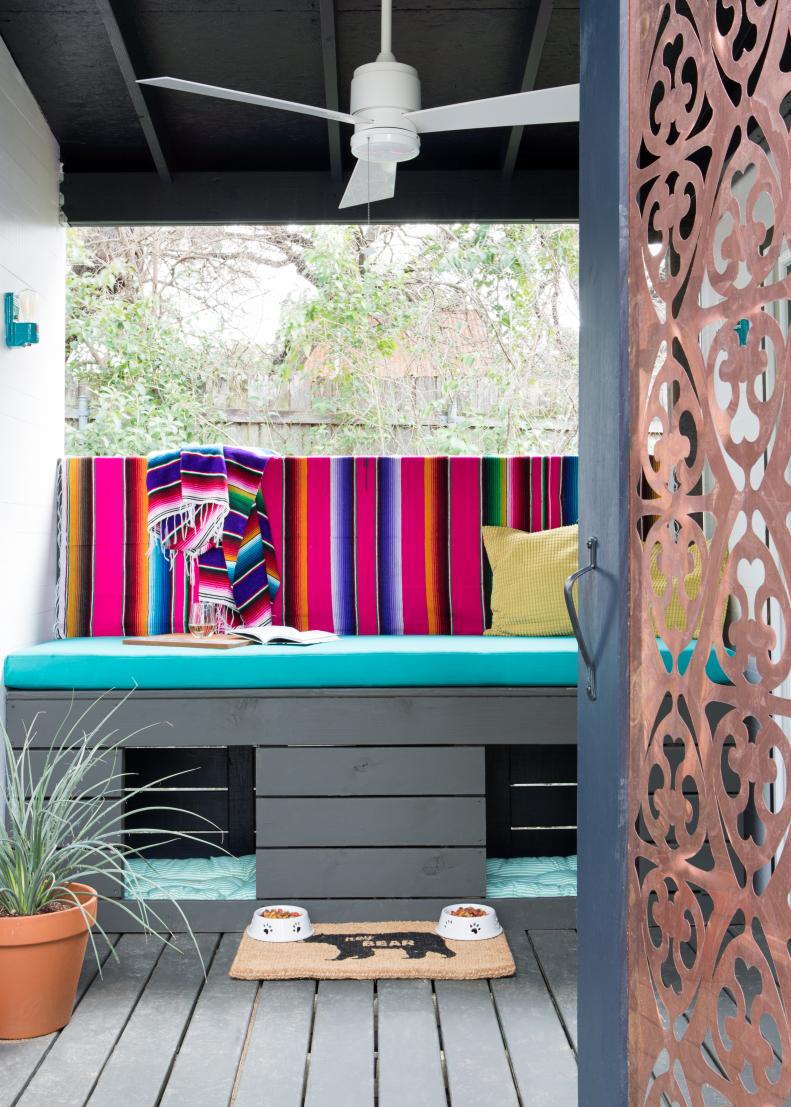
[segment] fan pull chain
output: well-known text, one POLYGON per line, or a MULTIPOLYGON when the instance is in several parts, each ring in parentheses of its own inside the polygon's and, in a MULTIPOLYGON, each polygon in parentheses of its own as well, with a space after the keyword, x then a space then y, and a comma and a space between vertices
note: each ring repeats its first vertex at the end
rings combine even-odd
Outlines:
POLYGON ((370 166, 370 134, 367 138, 367 147, 368 157, 366 162, 367 180, 367 233, 366 237, 369 244, 370 244, 370 166))

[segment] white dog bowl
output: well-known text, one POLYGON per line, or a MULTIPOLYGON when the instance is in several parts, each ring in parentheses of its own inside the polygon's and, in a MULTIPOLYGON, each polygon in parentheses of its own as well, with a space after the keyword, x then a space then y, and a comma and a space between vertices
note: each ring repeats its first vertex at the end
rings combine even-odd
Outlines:
POLYGON ((255 911, 247 932, 250 937, 257 940, 271 942, 291 942, 303 940, 313 935, 314 931, 307 911, 300 906, 282 905, 268 905, 255 911), (268 918, 263 914, 268 911, 276 911, 287 912, 295 917, 283 918, 268 918))
POLYGON ((495 911, 487 905, 461 902, 444 907, 436 931, 439 935, 454 940, 483 940, 498 936, 503 932, 495 911), (454 914, 455 911, 469 909, 484 913, 473 917, 454 914))

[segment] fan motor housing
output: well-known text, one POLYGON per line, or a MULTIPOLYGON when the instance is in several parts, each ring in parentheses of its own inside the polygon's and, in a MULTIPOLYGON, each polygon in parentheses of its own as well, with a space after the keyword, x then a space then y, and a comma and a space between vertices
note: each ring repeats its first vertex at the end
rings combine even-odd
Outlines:
POLYGON ((412 159, 419 153, 420 141, 415 127, 403 113, 420 110, 420 83, 417 71, 412 66, 392 61, 378 61, 360 66, 355 70, 351 87, 351 113, 359 118, 350 144, 355 157, 365 160, 387 162, 399 162, 412 159))

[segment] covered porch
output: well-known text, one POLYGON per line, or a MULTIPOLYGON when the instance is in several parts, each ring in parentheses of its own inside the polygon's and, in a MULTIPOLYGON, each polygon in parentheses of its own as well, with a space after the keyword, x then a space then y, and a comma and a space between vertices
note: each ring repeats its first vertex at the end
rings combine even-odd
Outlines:
MULTIPOLYGON (((497 901, 517 966, 515 978, 487 981, 343 981, 241 982, 227 978, 243 924, 256 904, 229 904, 226 924, 198 903, 190 914, 208 977, 183 933, 172 936, 181 954, 131 932, 112 934, 119 962, 100 948, 101 974, 90 954, 86 958, 72 1021, 59 1035, 0 1045, 0 1105, 123 1102, 139 1105, 257 1103, 317 1107, 562 1104, 577 1102, 575 897, 561 899, 497 901)), ((352 162, 338 124, 296 120, 220 102, 189 104, 137 86, 134 78, 176 68, 227 85, 260 87, 262 76, 285 97, 342 106, 353 68, 377 39, 378 4, 352 10, 328 1, 288 4, 280 11, 234 5, 222 18, 198 6, 153 9, 103 0, 67 10, 53 4, 47 12, 47 32, 33 50, 27 14, 9 10, 2 30, 9 73, 17 65, 33 96, 19 103, 27 114, 39 107, 60 146, 63 216, 72 224, 315 222, 347 219, 336 207, 352 162)), ((381 222, 480 220, 576 220, 578 213, 577 124, 443 136, 401 177, 396 195, 375 213, 381 222)), ((578 4, 515 0, 507 5, 432 5, 419 12, 395 5, 396 50, 426 74, 425 103, 491 96, 579 80, 578 4)), ((451 688, 425 735, 438 741, 476 743, 481 762, 469 804, 482 803, 487 706, 451 688)), ((314 902, 316 917, 421 918, 435 914, 442 901, 428 891, 425 901, 314 902)), ((548 743, 574 741, 574 649, 559 689, 535 703, 548 743)), ((519 730, 520 699, 505 695, 497 716, 508 721, 498 740, 519 730)), ((24 692, 10 692, 10 726, 29 708, 24 692)), ((513 820, 492 810, 496 832, 507 839, 513 820)), ((196 713, 187 722, 207 743, 212 732, 196 713)), ((109 929, 127 930, 121 911, 103 916, 109 929)), ((309 726, 318 727, 326 710, 318 698, 309 726)), ((56 289, 46 307, 53 325, 60 301, 56 289)), ((371 733, 366 706, 355 742, 371 733)), ((46 200, 42 205, 53 232, 58 215, 46 200)), ((566 811, 541 823, 574 823, 566 811)), ((393 720, 384 727, 394 741, 400 733, 393 720)), ((33 644, 42 633, 32 626, 26 640, 33 644)))
MULTIPOLYGON (((249 903, 195 908, 195 929, 208 976, 168 916, 180 956, 105 915, 120 960, 86 961, 73 1020, 59 1034, 0 1045, 0 1105, 114 1102, 120 1097, 144 1107, 269 1102, 314 1107, 478 1106, 641 1107, 789 1107, 788 751, 789 723, 789 301, 789 31, 782 3, 625 1, 521 0, 399 2, 394 19, 396 51, 420 68, 426 107, 582 81, 581 123, 428 136, 421 159, 403 166, 395 197, 381 202, 376 217, 385 222, 581 220, 580 565, 590 556, 582 604, 584 631, 595 649, 570 679, 542 685, 538 711, 523 687, 507 695, 494 678, 474 713, 459 686, 353 692, 359 726, 349 739, 347 703, 340 722, 325 687, 302 694, 256 685, 235 709, 236 742, 266 767, 269 745, 301 750, 399 745, 410 783, 396 792, 399 837, 384 843, 395 869, 378 865, 373 842, 302 841, 313 884, 311 910, 400 919, 386 893, 327 887, 325 851, 365 851, 381 883, 410 864, 398 909, 433 916, 450 892, 438 856, 465 861, 485 901, 486 835, 548 829, 509 824, 476 829, 465 814, 459 836, 405 841, 413 799, 440 798, 427 783, 420 795, 412 746, 459 748, 476 762, 473 784, 454 793, 479 818, 485 802, 485 746, 538 744, 533 730, 551 718, 566 747, 579 735, 580 795, 573 824, 550 829, 580 833, 579 902, 497 902, 515 958, 517 975, 507 979, 244 982, 227 977, 249 903), (669 590, 655 587, 656 559, 663 559, 669 590), (283 737, 284 721, 313 726, 283 737), (311 700, 297 719, 293 699, 311 700)), ((337 204, 353 162, 337 125, 258 113, 248 106, 141 91, 137 77, 165 72, 344 109, 353 68, 375 49, 379 4, 305 0, 274 4, 43 0, 39 5, 0 4, 0 268, 10 294, 39 292, 41 343, 28 351, 2 349, 0 520, 10 536, 0 645, 3 655, 39 649, 55 625, 54 474, 62 454, 63 224, 343 222, 337 204)), ((350 795, 370 812, 382 792, 295 790, 290 768, 285 801, 323 799, 321 832, 335 834, 350 795)), ((287 850, 255 838, 257 800, 272 798, 265 772, 260 792, 244 784, 249 846, 264 866, 287 850)), ((10 686, 9 718, 24 704, 71 696, 67 683, 10 686)), ((210 711, 183 717, 213 747, 223 697, 207 684, 210 711)), ((187 703, 202 698, 188 682, 163 689, 187 703)), ((92 588, 96 560, 83 559, 92 588)))

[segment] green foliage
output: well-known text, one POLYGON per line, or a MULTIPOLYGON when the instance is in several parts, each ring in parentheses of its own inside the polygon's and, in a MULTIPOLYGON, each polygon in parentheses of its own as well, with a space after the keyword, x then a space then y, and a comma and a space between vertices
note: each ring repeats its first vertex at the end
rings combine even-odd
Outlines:
POLYGON ((576 446, 578 230, 573 226, 461 224, 449 227, 143 228, 71 232, 67 351, 71 390, 89 401, 87 424, 69 430, 69 450, 88 453, 145 452, 163 445, 198 439, 233 439, 232 420, 222 413, 229 391, 247 389, 238 404, 259 427, 258 442, 286 452, 337 453, 427 453, 565 451, 576 446), (222 327, 229 290, 255 289, 270 268, 296 270, 272 346, 232 341, 222 327), (315 421, 295 434, 272 406, 285 404, 286 417, 294 394, 315 413, 315 421))
POLYGON ((83 386, 90 396, 90 421, 84 429, 68 428, 67 451, 86 454, 144 453, 171 443, 223 437, 224 421, 214 421, 206 403, 206 391, 223 379, 216 342, 205 336, 188 336, 177 303, 165 303, 147 286, 133 263, 121 254, 104 259, 89 253, 82 235, 71 231, 67 285, 67 320, 66 343, 67 372, 73 383, 83 386))
POLYGON ((576 227, 459 225, 424 229, 398 238, 389 228, 317 228, 314 248, 305 255, 315 283, 285 313, 280 338, 287 373, 308 373, 325 393, 315 406, 330 419, 313 433, 311 452, 409 452, 424 453, 565 451, 576 444, 578 243, 576 227))
MULTIPOLYGON (((6 730, 0 726, 0 750, 5 756, 5 776, 0 796, 0 809, 5 808, 5 819, 0 821, 0 916, 34 916, 57 902, 80 905, 70 886, 99 874, 124 897, 126 859, 146 854, 146 845, 139 850, 123 843, 124 803, 128 798, 158 794, 153 789, 182 774, 173 774, 144 786, 126 789, 124 797, 113 796, 125 782, 122 774, 113 772, 114 756, 123 743, 113 738, 110 711, 94 729, 80 732, 84 713, 69 728, 66 721, 45 755, 40 773, 34 774, 31 767, 32 731, 27 734, 21 750, 14 750, 6 730)), ((159 915, 142 898, 111 899, 147 931, 168 930, 159 915)), ((137 873, 139 895, 170 899, 153 878, 145 872, 137 873)), ((199 837, 183 832, 146 827, 135 834, 153 838, 182 838, 202 841, 199 837)), ((152 803, 136 810, 143 817, 180 809, 152 803)), ((216 829, 215 825, 201 816, 192 815, 216 829)), ((99 892, 99 899, 110 898, 99 892)))

